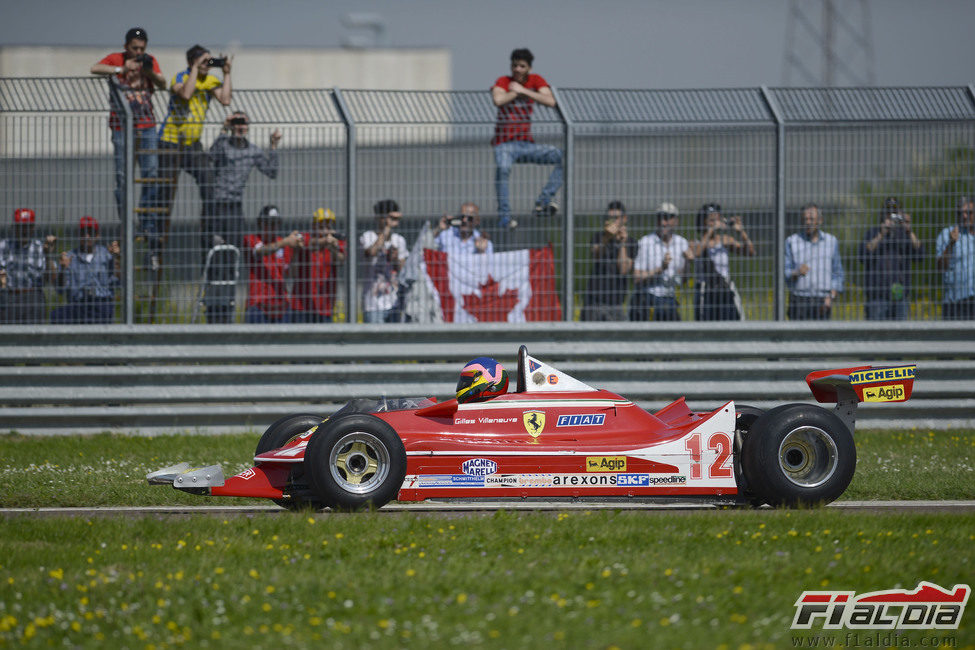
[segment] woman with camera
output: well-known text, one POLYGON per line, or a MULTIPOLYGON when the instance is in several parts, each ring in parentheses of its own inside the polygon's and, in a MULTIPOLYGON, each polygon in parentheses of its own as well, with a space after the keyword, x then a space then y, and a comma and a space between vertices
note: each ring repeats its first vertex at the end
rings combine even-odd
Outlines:
POLYGON ((730 252, 754 256, 757 252, 747 233, 740 216, 731 217, 730 224, 722 217, 720 204, 711 202, 702 206, 697 215, 697 228, 700 238, 691 244, 695 257, 695 286, 694 317, 698 321, 743 320, 743 314, 739 294, 730 277, 730 252))

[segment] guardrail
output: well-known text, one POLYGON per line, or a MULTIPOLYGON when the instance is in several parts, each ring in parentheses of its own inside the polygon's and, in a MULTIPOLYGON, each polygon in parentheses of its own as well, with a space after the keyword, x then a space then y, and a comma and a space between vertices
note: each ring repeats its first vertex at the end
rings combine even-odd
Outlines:
POLYGON ((792 322, 613 324, 559 322, 517 325, 442 326, 435 328, 414 325, 218 326, 5 327, 0 350, 0 430, 42 435, 119 431, 148 433, 259 431, 282 414, 307 411, 328 415, 351 398, 406 395, 451 396, 459 369, 473 356, 492 356, 513 369, 518 346, 593 385, 618 392, 652 411, 683 395, 692 408, 709 408, 729 399, 762 407, 788 402, 813 402, 803 377, 812 370, 863 364, 918 363, 918 378, 909 403, 862 405, 858 413, 859 427, 975 427, 975 323, 796 323, 792 322))

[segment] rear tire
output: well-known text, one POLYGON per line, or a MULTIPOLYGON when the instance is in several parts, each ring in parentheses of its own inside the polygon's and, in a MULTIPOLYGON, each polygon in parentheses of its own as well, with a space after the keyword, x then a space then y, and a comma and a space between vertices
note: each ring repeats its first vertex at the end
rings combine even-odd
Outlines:
POLYGON ((757 419, 743 440, 742 455, 742 469, 750 490, 760 499, 774 506, 807 507, 829 503, 842 495, 852 479, 856 464, 856 451, 852 435, 843 422, 833 413, 817 406, 802 404, 791 404, 772 409, 757 419))
POLYGON ((744 502, 756 508, 764 504, 763 500, 756 495, 749 484, 742 467, 742 447, 744 438, 748 436, 756 420, 767 411, 763 409, 748 405, 736 405, 736 421, 733 446, 734 454, 736 461, 734 465, 736 482, 738 486, 740 495, 744 502))
MULTIPOLYGON (((313 414, 296 414, 282 417, 270 425, 261 437, 255 450, 255 456, 281 447, 294 437, 303 433, 317 425, 321 425, 324 419, 322 416, 313 414)), ((313 509, 319 510, 324 506, 316 500, 293 496, 290 498, 273 500, 277 505, 290 510, 313 509)), ((306 484, 307 480, 304 474, 303 463, 298 463, 293 466, 288 479, 289 487, 306 484)))
POLYGON ((369 414, 356 414, 330 421, 313 435, 306 450, 304 466, 317 498, 328 507, 338 510, 351 511, 381 507, 397 496, 406 474, 406 452, 402 441, 394 429, 385 421, 369 414))

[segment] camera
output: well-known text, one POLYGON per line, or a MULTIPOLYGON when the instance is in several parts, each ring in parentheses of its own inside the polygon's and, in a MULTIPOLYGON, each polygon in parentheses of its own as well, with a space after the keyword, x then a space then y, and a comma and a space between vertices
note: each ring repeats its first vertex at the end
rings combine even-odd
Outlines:
POLYGON ((229 120, 230 125, 247 125, 247 119, 243 117, 234 117, 229 120))
POLYGON ((449 225, 453 227, 460 227, 463 223, 463 218, 459 216, 452 216, 448 221, 449 225))
POLYGON ((207 63, 209 67, 217 67, 222 68, 227 62, 227 57, 220 57, 218 58, 210 58, 207 63))
POLYGON ((889 215, 891 219, 894 223, 903 223, 904 221, 904 216, 898 213, 893 213, 889 215))
POLYGON ((142 53, 133 58, 140 63, 144 72, 153 72, 153 60, 152 56, 147 53, 142 53))

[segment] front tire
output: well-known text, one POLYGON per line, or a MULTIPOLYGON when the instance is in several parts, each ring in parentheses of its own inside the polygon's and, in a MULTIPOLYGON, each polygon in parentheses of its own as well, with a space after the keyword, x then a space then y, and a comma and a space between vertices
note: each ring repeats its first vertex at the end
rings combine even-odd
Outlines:
MULTIPOLYGON (((324 419, 321 415, 309 414, 296 414, 282 417, 270 425, 261 437, 255 450, 255 456, 284 446, 292 438, 305 432, 317 425, 321 425, 324 419)), ((324 506, 316 500, 310 499, 292 494, 291 498, 273 500, 276 504, 286 509, 295 510, 311 508, 318 510, 324 506)), ((307 482, 304 472, 303 464, 299 463, 294 465, 289 475, 289 488, 293 489, 307 482)))
POLYGON ((402 485, 406 471, 406 454, 404 445, 396 432, 388 423, 372 415, 355 414, 328 422, 313 435, 306 450, 304 465, 317 498, 326 505, 337 510, 357 510, 381 507, 396 497, 402 485))
POLYGON ((852 435, 845 425, 835 414, 817 406, 802 404, 791 404, 772 409, 757 419, 743 440, 742 455, 742 469, 751 490, 758 498, 772 505, 793 507, 822 505, 838 498, 851 482, 856 467, 856 451, 852 435))

